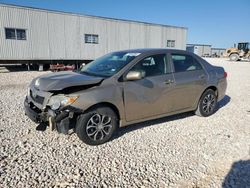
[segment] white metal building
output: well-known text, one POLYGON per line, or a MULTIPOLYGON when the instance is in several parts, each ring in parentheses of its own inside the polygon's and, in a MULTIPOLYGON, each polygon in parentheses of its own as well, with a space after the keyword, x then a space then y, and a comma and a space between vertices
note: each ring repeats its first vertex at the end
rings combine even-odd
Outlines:
POLYGON ((211 52, 212 57, 223 57, 224 54, 226 50, 225 48, 213 48, 212 47, 211 52))
POLYGON ((133 21, 108 18, 55 11, 26 7, 15 6, 13 5, 0 4, 0 61, 16 60, 40 62, 63 60, 79 61, 80 60, 91 60, 112 51, 137 48, 167 48, 186 49, 186 42, 187 28, 148 23, 133 21))
POLYGON ((211 46, 213 45, 199 44, 187 44, 186 50, 190 52, 194 53, 202 57, 210 57, 211 55, 211 46))

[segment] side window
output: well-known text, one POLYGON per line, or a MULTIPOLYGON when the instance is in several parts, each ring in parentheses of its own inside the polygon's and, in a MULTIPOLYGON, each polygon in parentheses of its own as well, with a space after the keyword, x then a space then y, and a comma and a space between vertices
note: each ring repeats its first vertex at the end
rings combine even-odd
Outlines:
POLYGON ((168 73, 170 73, 170 68, 168 63, 167 62, 166 54, 161 54, 157 55, 153 55, 145 58, 137 63, 131 70, 132 71, 141 71, 142 73, 145 77, 161 75, 168 73))
POLYGON ((187 55, 183 55, 173 54, 170 56, 172 57, 172 61, 174 66, 175 72, 181 72, 190 71, 201 70, 202 68, 202 67, 198 61, 191 56, 187 55))

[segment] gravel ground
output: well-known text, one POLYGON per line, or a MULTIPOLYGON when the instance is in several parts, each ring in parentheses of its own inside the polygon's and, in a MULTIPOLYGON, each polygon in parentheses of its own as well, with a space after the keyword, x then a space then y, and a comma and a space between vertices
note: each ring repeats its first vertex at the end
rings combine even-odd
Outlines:
POLYGON ((94 147, 86 145, 77 138, 76 134, 62 135, 55 132, 36 130, 36 124, 32 122, 24 115, 23 104, 27 86, 31 79, 47 72, 18 72, 0 73, 0 187, 91 187, 95 186, 102 187, 232 187, 250 187, 250 75, 250 62, 244 62, 233 63, 222 59, 206 59, 213 64, 223 66, 228 73, 228 86, 226 98, 220 102, 218 111, 212 116, 207 118, 198 117, 190 113, 186 113, 157 120, 142 123, 120 129, 113 140, 103 145, 94 147))

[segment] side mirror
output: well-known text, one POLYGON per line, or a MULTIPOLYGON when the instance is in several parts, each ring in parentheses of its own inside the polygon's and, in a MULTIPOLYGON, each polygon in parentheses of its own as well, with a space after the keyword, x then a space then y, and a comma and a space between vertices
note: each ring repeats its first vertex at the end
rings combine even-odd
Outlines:
POLYGON ((129 71, 127 75, 126 76, 126 80, 128 81, 139 80, 143 78, 143 75, 141 71, 129 71))

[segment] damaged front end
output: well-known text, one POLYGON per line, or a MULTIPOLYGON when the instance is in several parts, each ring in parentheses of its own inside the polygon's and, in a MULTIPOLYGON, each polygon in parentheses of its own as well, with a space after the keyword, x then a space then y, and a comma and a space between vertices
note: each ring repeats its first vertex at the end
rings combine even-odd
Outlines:
POLYGON ((70 106, 72 104, 77 100, 79 96, 77 95, 65 95, 61 94, 59 95, 55 95, 51 97, 47 105, 48 109, 49 117, 48 119, 50 128, 52 130, 56 128, 59 133, 67 134, 70 128, 74 128, 76 118, 80 113, 84 112, 80 109, 70 106))
POLYGON ((41 76, 37 78, 33 79, 28 89, 28 93, 24 102, 25 114, 33 121, 37 123, 43 123, 48 124, 51 130, 56 129, 61 133, 67 134, 70 128, 74 128, 76 122, 76 118, 79 114, 84 112, 82 110, 72 106, 73 103, 79 98, 79 94, 73 94, 100 85, 104 79, 100 77, 94 77, 82 74, 75 72, 61 72, 59 73, 53 73, 41 76))
POLYGON ((29 99, 28 95, 24 101, 25 113, 30 119, 36 123, 44 123, 50 127, 50 131, 56 129, 59 133, 68 134, 69 129, 74 128, 76 120, 76 117, 83 111, 80 109, 78 109, 69 105, 65 106, 61 106, 56 109, 55 108, 57 104, 49 106, 50 105, 46 105, 46 107, 42 109, 38 108, 34 103, 34 101, 29 100, 29 99))
POLYGON ((32 86, 28 89, 28 93, 24 101, 25 113, 30 119, 36 123, 48 125, 50 127, 50 131, 56 129, 59 133, 68 134, 69 129, 74 128, 76 122, 76 118, 83 110, 70 106, 78 99, 79 95, 62 94, 62 89, 60 92, 42 91, 36 87, 32 86))

